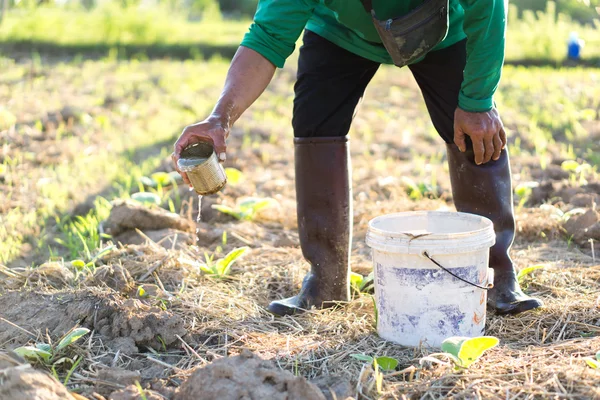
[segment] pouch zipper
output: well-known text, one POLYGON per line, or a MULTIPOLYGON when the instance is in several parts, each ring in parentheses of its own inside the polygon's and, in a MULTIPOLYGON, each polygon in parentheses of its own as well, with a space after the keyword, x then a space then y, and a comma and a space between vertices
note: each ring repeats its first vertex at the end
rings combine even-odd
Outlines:
MULTIPOLYGON (((438 14, 433 14, 416 24, 408 28, 398 35, 402 35, 423 25, 429 22, 435 18, 437 17, 438 18, 442 19, 446 10, 446 6, 442 6, 439 10, 438 14)), ((385 30, 388 31, 390 30, 391 26, 395 19, 388 19, 386 22, 385 26, 385 30)), ((398 19, 400 18, 395 18, 398 19)))

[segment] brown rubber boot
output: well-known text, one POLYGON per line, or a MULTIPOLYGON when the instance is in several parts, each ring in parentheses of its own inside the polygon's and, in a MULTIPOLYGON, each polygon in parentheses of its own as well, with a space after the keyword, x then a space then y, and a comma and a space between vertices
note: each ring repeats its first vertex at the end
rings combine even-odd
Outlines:
POLYGON ((324 138, 295 138, 295 162, 298 229, 301 248, 304 256, 311 266, 310 271, 304 279, 300 293, 296 296, 272 302, 267 309, 272 313, 280 316, 298 313, 313 307, 320 308, 332 306, 337 302, 349 301, 350 297, 349 264, 352 222, 351 189, 349 148, 347 137, 326 137, 324 138))
POLYGON ((516 314, 543 306, 542 301, 528 296, 523 293, 518 283, 514 266, 509 254, 515 233, 515 225, 509 156, 507 149, 503 150, 499 159, 480 165, 475 164, 473 151, 471 147, 463 154, 455 144, 447 144, 447 154, 454 201, 457 211, 475 214, 489 218, 493 222, 496 235, 496 242, 490 252, 490 265, 494 270, 494 287, 488 291, 488 305, 494 308, 497 314, 516 314))

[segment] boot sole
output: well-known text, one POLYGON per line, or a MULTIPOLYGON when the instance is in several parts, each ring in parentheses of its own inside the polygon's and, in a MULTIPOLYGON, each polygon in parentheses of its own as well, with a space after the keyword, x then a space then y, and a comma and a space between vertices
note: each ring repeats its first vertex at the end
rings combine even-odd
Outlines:
POLYGON ((539 308, 544 306, 543 302, 537 299, 531 299, 523 301, 514 303, 506 303, 499 305, 491 305, 497 315, 514 315, 539 308))

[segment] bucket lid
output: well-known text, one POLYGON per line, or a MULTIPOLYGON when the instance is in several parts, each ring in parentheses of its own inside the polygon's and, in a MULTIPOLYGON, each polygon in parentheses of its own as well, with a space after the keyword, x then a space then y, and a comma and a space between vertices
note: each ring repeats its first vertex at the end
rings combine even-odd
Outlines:
POLYGON ((495 234, 491 220, 481 216, 458 212, 430 211, 416 211, 391 214, 376 217, 369 222, 366 238, 367 245, 376 250, 394 253, 415 254, 422 254, 426 251, 429 255, 440 254, 454 254, 472 252, 491 247, 495 242, 495 234))

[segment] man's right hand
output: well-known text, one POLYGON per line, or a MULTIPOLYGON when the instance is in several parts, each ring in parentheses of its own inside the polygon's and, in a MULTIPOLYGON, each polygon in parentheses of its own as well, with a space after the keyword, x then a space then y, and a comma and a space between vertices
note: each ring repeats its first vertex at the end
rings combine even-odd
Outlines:
POLYGON ((172 159, 176 170, 187 184, 192 186, 186 173, 179 170, 177 163, 183 150, 187 147, 195 143, 204 142, 208 142, 212 144, 221 162, 225 161, 226 157, 226 140, 229 135, 229 128, 217 118, 210 117, 203 121, 186 127, 174 145, 174 151, 172 155, 172 159))

